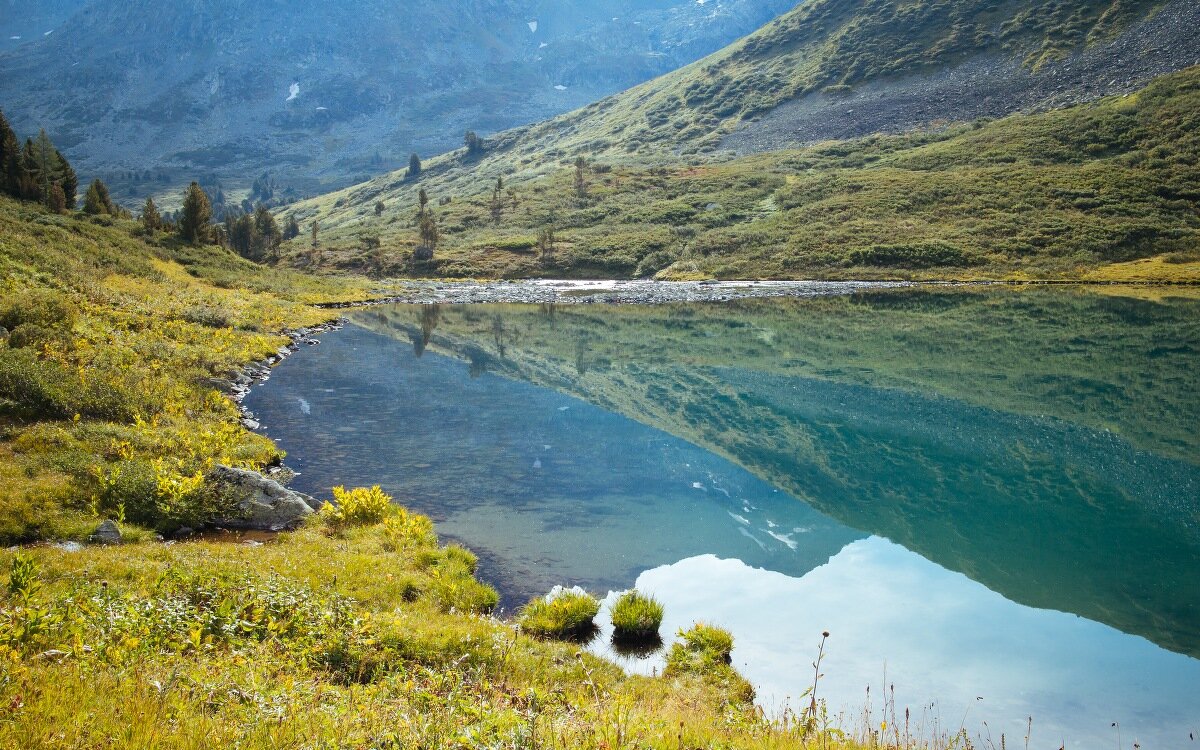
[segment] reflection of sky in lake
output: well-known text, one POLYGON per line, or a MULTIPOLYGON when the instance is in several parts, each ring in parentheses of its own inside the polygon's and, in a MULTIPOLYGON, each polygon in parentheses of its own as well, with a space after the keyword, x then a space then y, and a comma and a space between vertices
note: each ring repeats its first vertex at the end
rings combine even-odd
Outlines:
MULTIPOLYGON (((1058 747, 1065 739, 1067 749, 1115 745, 1114 721, 1120 723, 1126 744, 1136 737, 1143 748, 1190 747, 1188 732, 1200 732, 1200 661, 1164 650, 1142 639, 1073 615, 1017 605, 960 574, 950 572, 886 540, 874 537, 850 544, 826 564, 798 578, 706 554, 648 571, 638 577, 636 587, 663 600, 666 612, 662 633, 671 634, 700 620, 728 627, 735 635, 734 665, 755 685, 762 705, 777 710, 789 697, 796 698, 812 683, 812 664, 823 629, 830 632, 819 690, 833 714, 844 713, 848 726, 860 719, 870 685, 877 729, 886 670, 902 720, 904 706, 912 707, 914 725, 922 719, 921 705, 934 707, 924 714, 928 728, 939 715, 941 728, 954 733, 967 715, 966 729, 986 735, 985 720, 998 747, 1002 731, 1011 747, 1022 746, 1027 717, 1033 717, 1032 747, 1058 747)), ((620 661, 626 668, 646 673, 662 668, 661 658, 620 661)), ((606 631, 589 648, 604 653, 606 631)))

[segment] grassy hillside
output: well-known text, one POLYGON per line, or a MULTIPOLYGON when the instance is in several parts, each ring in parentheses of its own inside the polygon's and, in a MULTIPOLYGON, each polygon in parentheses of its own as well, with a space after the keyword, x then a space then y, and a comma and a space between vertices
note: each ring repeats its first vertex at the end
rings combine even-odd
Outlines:
POLYGON ((0 545, 41 538, 83 538, 96 523, 96 516, 122 516, 149 527, 197 524, 221 509, 194 478, 218 461, 259 468, 280 457, 271 443, 241 428, 235 406, 217 390, 213 378, 228 378, 248 362, 266 357, 287 342, 282 329, 321 323, 332 315, 304 303, 364 296, 361 282, 266 270, 217 247, 186 247, 167 235, 143 239, 137 223, 54 215, 37 206, 0 198, 0 324, 5 330, 0 337, 0 545))
POLYGON ((662 677, 631 677, 569 644, 534 639, 487 615, 497 594, 474 578, 475 556, 462 548, 440 546, 429 520, 390 506, 354 525, 327 511, 297 532, 257 541, 222 536, 167 545, 153 540, 150 531, 202 524, 229 509, 204 475, 217 462, 258 469, 281 457, 273 443, 240 427, 237 410, 213 383, 284 344, 281 329, 323 322, 330 314, 305 303, 363 297, 361 281, 266 270, 214 247, 189 248, 166 236, 143 237, 136 223, 62 216, 0 197, 0 525, 0 545, 83 539, 104 517, 122 520, 124 543, 111 547, 44 544, 0 550, 0 748, 123 747, 165 748, 506 747, 553 748, 708 747, 747 748, 862 747, 813 721, 769 722, 754 708, 750 686, 727 664, 727 654, 679 646, 662 677))
POLYGON ((510 180, 494 200, 495 159, 434 173, 417 183, 385 178, 293 207, 304 225, 316 219, 322 227, 321 248, 315 254, 305 238, 291 243, 291 262, 364 269, 383 275, 502 276, 612 276, 828 278, 1106 278, 1177 281, 1200 279, 1200 139, 1200 68, 1160 78, 1139 93, 1058 111, 953 127, 942 132, 865 139, 727 161, 635 167, 622 160, 594 159, 583 172, 583 191, 577 189, 575 167, 562 163, 544 176, 510 180), (427 189, 442 237, 433 262, 411 262, 416 242, 416 188, 427 189), (1109 265, 1154 257, 1136 270, 1104 271, 1109 265), (544 229, 555 231, 552 253, 543 253, 537 240, 544 229))

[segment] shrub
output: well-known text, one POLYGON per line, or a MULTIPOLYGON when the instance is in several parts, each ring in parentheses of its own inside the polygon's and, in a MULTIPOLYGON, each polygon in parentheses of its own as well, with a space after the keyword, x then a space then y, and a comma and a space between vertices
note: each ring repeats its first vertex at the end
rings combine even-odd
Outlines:
POLYGON ((432 521, 424 516, 412 513, 405 509, 397 507, 395 512, 384 520, 384 537, 383 546, 386 551, 391 552, 412 548, 436 546, 437 540, 432 521))
POLYGON ((537 637, 570 639, 583 637, 595 629, 593 619, 598 614, 600 606, 598 601, 587 593, 577 590, 569 590, 551 594, 549 597, 535 599, 523 608, 518 618, 518 622, 522 630, 537 637))
POLYGON ((663 618, 664 610, 662 604, 652 597, 644 596, 635 590, 631 590, 622 595, 611 608, 611 617, 614 628, 614 637, 620 639, 646 639, 656 637, 663 618))
POLYGON ((146 411, 148 395, 140 386, 134 373, 85 373, 70 369, 56 362, 39 360, 33 350, 28 348, 14 349, 0 349, 0 403, 11 402, 9 409, 24 417, 56 419, 71 419, 77 414, 83 417, 131 423, 135 416, 146 411))
POLYGON ((383 521, 388 510, 391 506, 392 498, 381 490, 379 484, 369 488, 356 488, 348 491, 343 486, 333 487, 334 503, 326 503, 321 510, 321 516, 333 527, 361 526, 377 524, 383 521))
POLYGON ((50 290, 29 290, 4 303, 0 308, 0 326, 11 330, 28 325, 55 331, 68 332, 73 328, 78 316, 76 308, 63 294, 50 290))

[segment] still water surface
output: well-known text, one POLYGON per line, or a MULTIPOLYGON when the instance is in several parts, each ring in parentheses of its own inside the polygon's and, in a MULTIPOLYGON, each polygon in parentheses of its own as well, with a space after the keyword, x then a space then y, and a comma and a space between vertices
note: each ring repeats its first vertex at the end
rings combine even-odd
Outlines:
MULTIPOLYGON (((885 692, 927 729, 1022 741, 1033 718, 1031 747, 1091 747, 1116 743, 1115 721, 1144 748, 1193 746, 1200 719, 1200 302, 1183 299, 1138 299, 1077 291, 891 290, 812 299, 648 307, 394 306, 355 311, 350 326, 287 362, 246 401, 300 473, 296 488, 324 497, 333 485, 377 483, 481 555, 481 575, 499 588, 508 611, 557 584, 580 585, 601 595, 636 586, 666 603, 665 636, 700 619, 723 625, 736 635, 735 664, 755 684, 761 704, 775 711, 807 687, 821 630, 831 631, 820 693, 849 726, 871 705, 876 726, 885 692)), ((621 661, 630 670, 654 672, 663 662, 659 655, 621 661)), ((589 648, 608 651, 604 633, 589 648)))

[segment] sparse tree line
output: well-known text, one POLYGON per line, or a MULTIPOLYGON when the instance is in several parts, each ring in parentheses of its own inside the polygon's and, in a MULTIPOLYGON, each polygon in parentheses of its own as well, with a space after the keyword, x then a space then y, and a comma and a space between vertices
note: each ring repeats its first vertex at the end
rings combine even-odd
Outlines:
MULTIPOLYGON (((276 260, 282 242, 300 235, 299 225, 293 216, 282 228, 262 201, 252 211, 222 206, 223 223, 215 224, 213 203, 198 182, 192 182, 186 190, 181 210, 174 214, 163 214, 150 196, 143 204, 140 219, 144 233, 151 235, 171 231, 190 244, 219 243, 252 261, 276 260)), ((44 130, 21 146, 5 116, 0 111, 0 192, 21 200, 38 202, 57 214, 75 210, 78 203, 78 178, 70 163, 54 145, 44 130)), ((88 187, 83 198, 82 211, 89 215, 133 219, 132 214, 113 200, 105 183, 97 178, 88 187)), ((252 197, 270 200, 278 187, 265 173, 252 186, 252 197)), ((315 244, 316 227, 314 223, 313 231, 315 244)), ((242 208, 250 208, 247 200, 242 208)))

